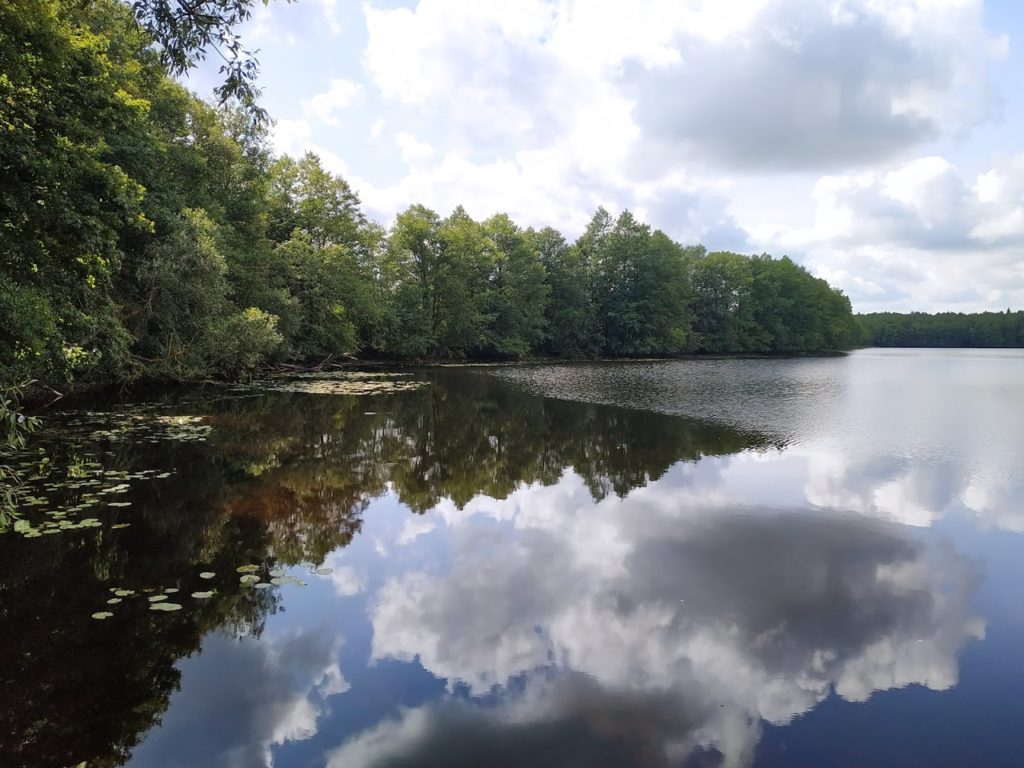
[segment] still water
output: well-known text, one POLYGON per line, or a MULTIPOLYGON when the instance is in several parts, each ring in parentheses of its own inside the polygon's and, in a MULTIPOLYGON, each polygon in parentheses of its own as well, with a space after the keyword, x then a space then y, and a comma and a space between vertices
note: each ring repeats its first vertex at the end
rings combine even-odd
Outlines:
POLYGON ((0 535, 0 767, 332 766, 1020 766, 1024 758, 1024 353, 996 351, 866 350, 840 358, 549 365, 412 371, 401 377, 357 379, 359 395, 309 379, 292 386, 194 389, 127 405, 92 403, 47 416, 51 429, 38 442, 50 459, 18 530, 0 535))

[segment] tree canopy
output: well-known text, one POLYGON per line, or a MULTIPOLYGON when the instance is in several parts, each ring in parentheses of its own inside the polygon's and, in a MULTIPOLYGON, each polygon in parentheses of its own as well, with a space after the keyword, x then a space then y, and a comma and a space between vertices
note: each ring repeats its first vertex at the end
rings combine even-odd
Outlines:
POLYGON ((967 314, 950 312, 931 314, 916 312, 906 314, 892 313, 872 313, 858 316, 869 344, 881 347, 968 347, 991 348, 1024 348, 1024 311, 1007 312, 987 312, 967 314))

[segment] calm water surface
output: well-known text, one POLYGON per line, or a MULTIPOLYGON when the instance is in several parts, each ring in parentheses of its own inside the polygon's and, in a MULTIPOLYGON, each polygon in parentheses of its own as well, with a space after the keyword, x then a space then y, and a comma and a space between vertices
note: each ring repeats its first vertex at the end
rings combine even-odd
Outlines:
POLYGON ((204 388, 132 404, 90 404, 53 416, 42 440, 54 469, 39 481, 19 532, 0 534, 0 766, 278 766, 438 766, 1020 766, 1024 755, 1024 353, 996 351, 867 350, 841 358, 551 365, 415 371, 417 389, 359 395, 204 388))

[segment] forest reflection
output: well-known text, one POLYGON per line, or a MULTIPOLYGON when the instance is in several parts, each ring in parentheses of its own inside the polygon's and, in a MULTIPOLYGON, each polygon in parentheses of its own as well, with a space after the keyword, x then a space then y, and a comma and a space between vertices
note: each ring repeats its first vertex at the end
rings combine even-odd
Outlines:
POLYGON ((214 390, 170 397, 149 405, 158 412, 199 416, 213 429, 205 442, 109 437, 81 417, 49 436, 52 463, 68 468, 99 457, 106 468, 134 472, 151 468, 174 471, 170 480, 134 484, 126 497, 133 505, 119 516, 131 526, 97 533, 76 531, 31 541, 13 536, 0 536, 0 659, 0 765, 68 766, 88 758, 90 768, 123 764, 143 734, 158 722, 180 680, 174 662, 199 650, 204 636, 213 631, 232 637, 259 636, 267 616, 279 608, 278 590, 252 590, 239 585, 236 567, 246 562, 264 566, 321 563, 329 553, 347 545, 360 530, 363 513, 372 500, 390 492, 415 513, 424 513, 444 498, 461 507, 479 494, 502 500, 524 484, 554 485, 570 467, 597 500, 648 484, 677 462, 771 446, 756 435, 665 415, 537 397, 475 372, 418 373, 429 385, 415 391, 360 397, 214 390), (113 588, 175 590, 186 594, 213 586, 215 595, 172 616, 156 615, 142 602, 118 604, 116 620, 94 622, 89 615, 105 606, 113 588), (211 585, 198 578, 203 570, 219 574, 211 585))

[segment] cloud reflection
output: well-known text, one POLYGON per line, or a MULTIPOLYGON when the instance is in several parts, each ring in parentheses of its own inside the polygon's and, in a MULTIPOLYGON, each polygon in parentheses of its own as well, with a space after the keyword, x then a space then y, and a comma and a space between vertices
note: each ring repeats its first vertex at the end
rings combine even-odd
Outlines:
POLYGON ((783 725, 833 692, 850 701, 865 701, 873 692, 915 684, 942 691, 957 683, 957 653, 967 639, 984 635, 984 624, 968 614, 967 603, 980 578, 974 565, 951 549, 927 545, 903 526, 862 515, 758 508, 730 503, 720 487, 723 464, 701 472, 701 464, 677 470, 624 498, 589 502, 571 471, 554 487, 525 486, 504 502, 479 498, 456 516, 442 514, 453 553, 450 572, 418 571, 394 577, 379 590, 372 610, 374 658, 418 661, 457 692, 497 703, 481 708, 452 699, 410 712, 355 738, 335 753, 332 765, 537 764, 661 765, 700 750, 727 765, 747 765, 758 740, 761 720, 783 725))
POLYGON ((273 765, 271 747, 313 737, 327 697, 348 690, 337 661, 342 639, 325 632, 302 632, 271 639, 240 642, 223 636, 211 636, 199 655, 183 664, 182 685, 160 727, 150 733, 134 753, 131 765, 161 768, 205 766, 220 768, 248 768, 273 765))

